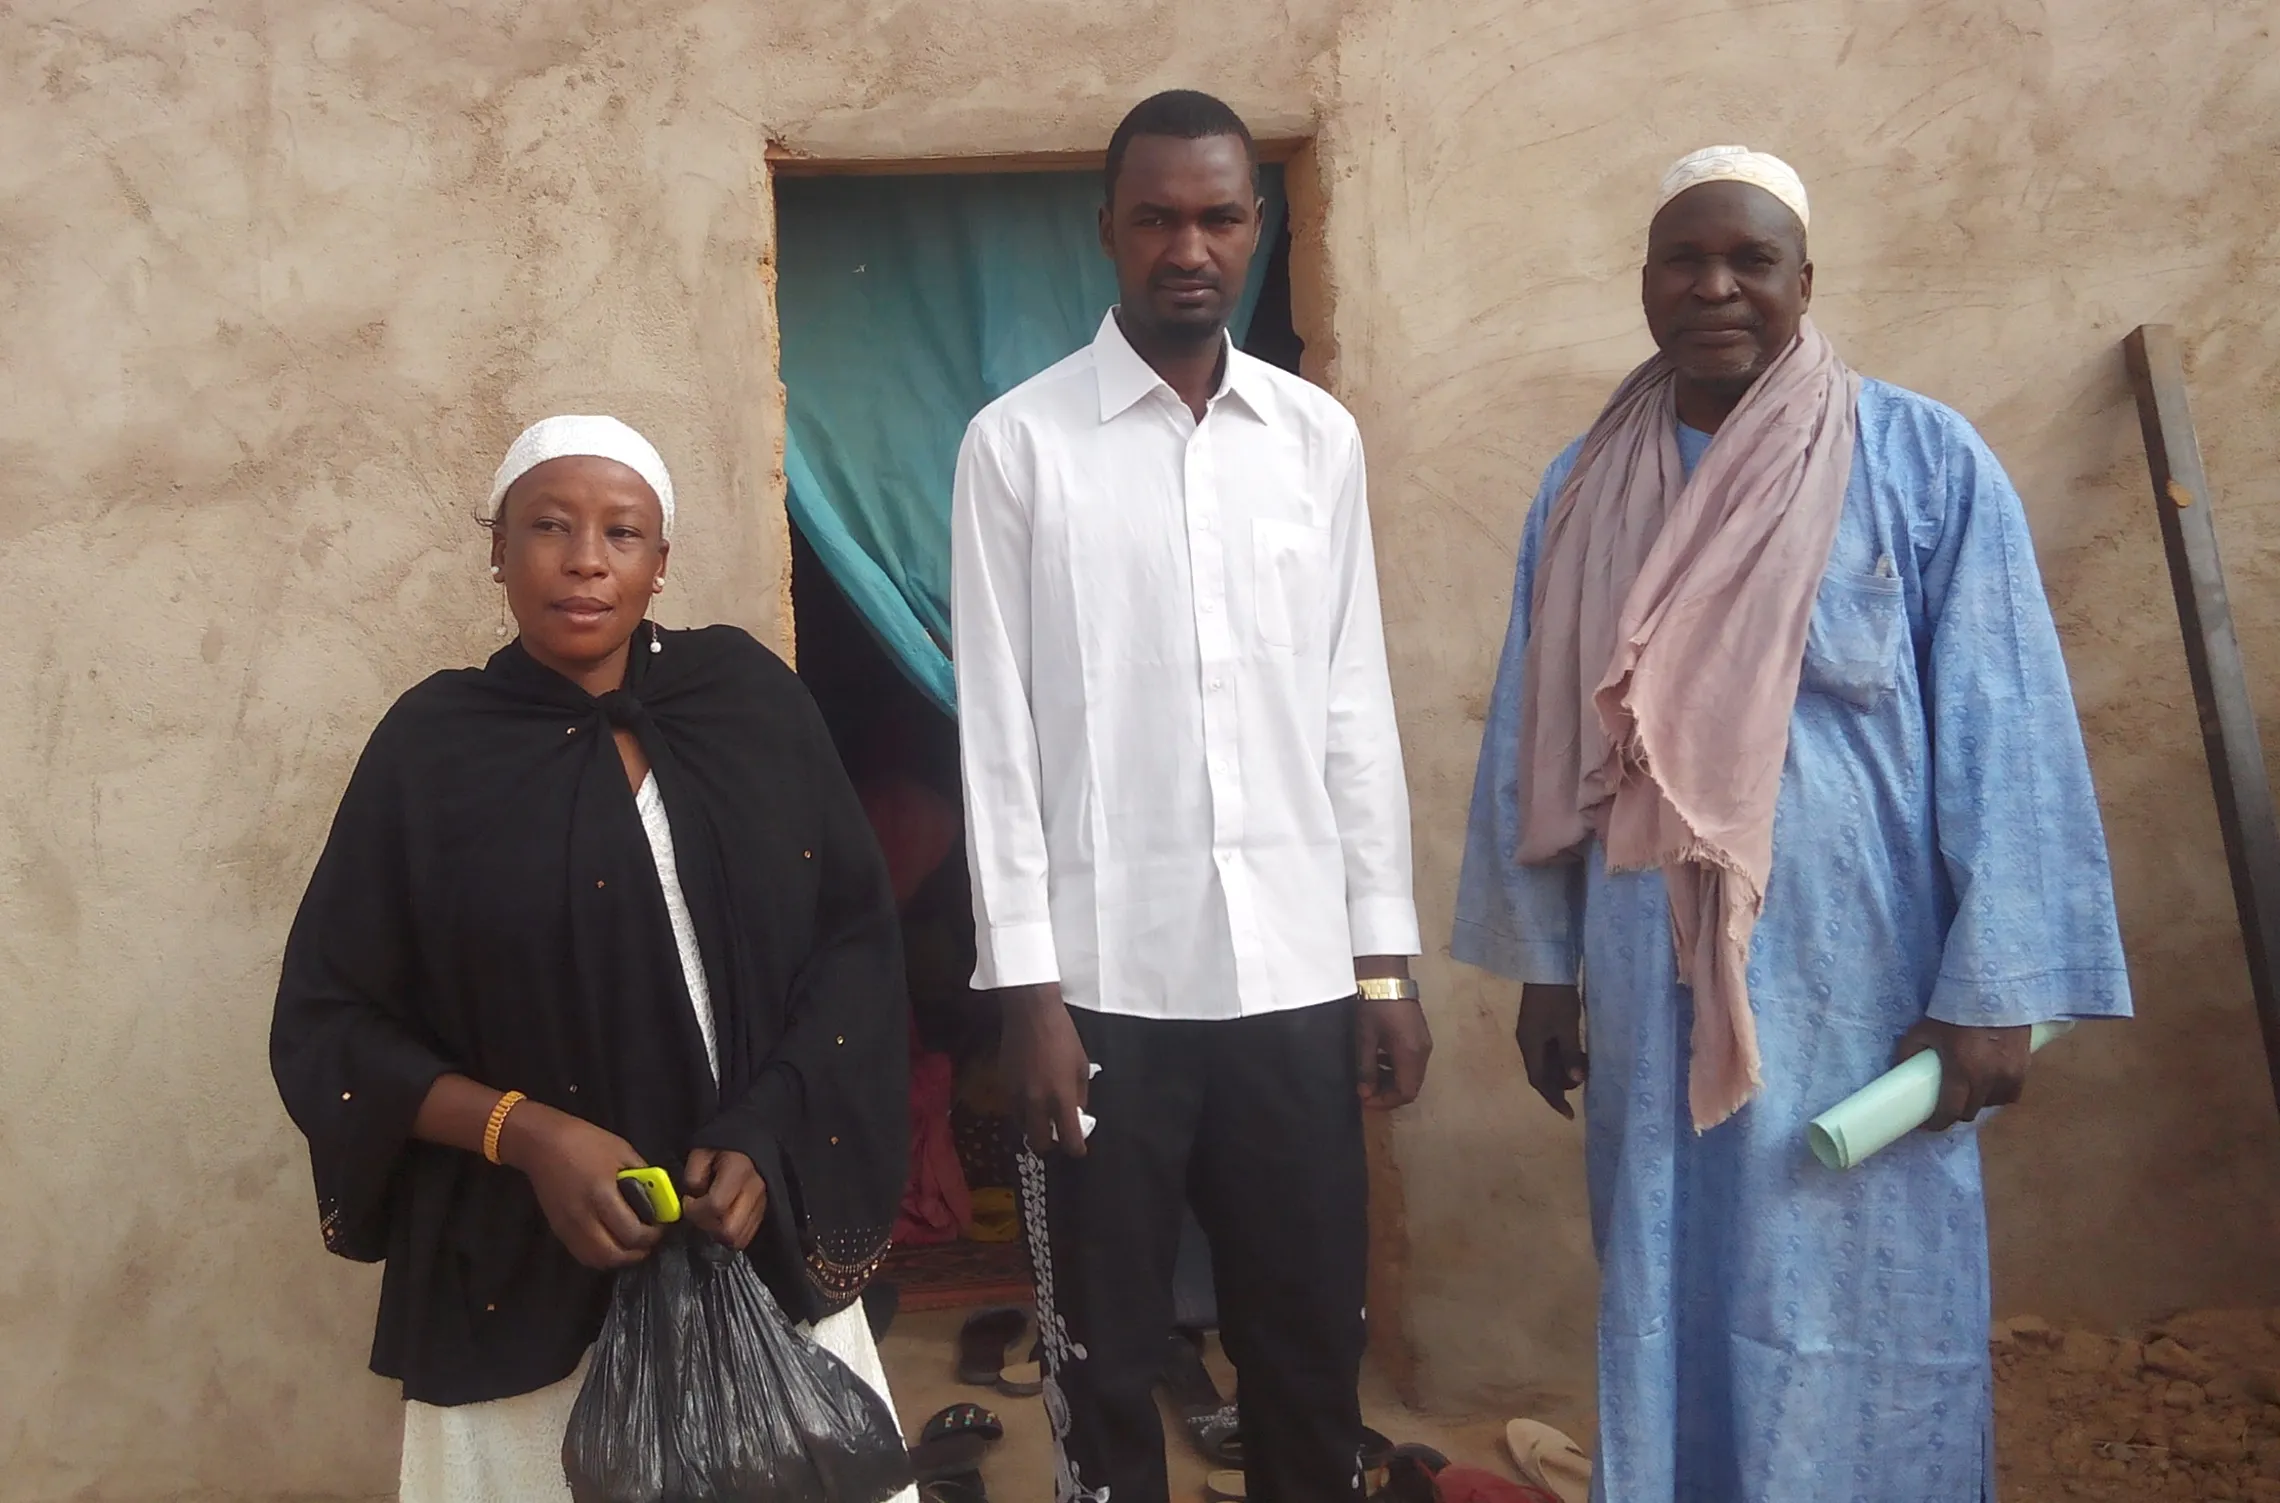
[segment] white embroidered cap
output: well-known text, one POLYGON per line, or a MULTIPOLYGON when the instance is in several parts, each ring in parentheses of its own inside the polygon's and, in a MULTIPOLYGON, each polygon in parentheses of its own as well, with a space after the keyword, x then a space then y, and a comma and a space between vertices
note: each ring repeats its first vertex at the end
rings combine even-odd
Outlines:
POLYGON ((638 431, 615 417, 592 415, 557 415, 534 423, 520 434, 497 469, 483 516, 495 522, 508 489, 521 477, 544 462, 561 457, 582 456, 612 459, 637 472, 656 494, 662 510, 662 537, 669 542, 675 525, 675 498, 670 476, 659 452, 638 431))
POLYGON ((1683 157, 1665 173, 1655 208, 1657 213, 1681 193, 1707 183, 1725 181, 1748 183, 1769 193, 1795 213, 1801 225, 1810 227, 1808 196, 1800 176, 1781 158, 1743 146, 1728 145, 1705 148, 1683 157))

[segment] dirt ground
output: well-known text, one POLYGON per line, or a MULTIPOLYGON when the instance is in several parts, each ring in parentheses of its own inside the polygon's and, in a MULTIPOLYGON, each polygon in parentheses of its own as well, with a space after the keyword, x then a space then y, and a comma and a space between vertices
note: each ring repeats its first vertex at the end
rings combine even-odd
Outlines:
MULTIPOLYGON (((896 1405, 906 1429, 915 1430, 938 1409, 959 1401, 979 1402, 1002 1419, 1007 1434, 984 1461, 983 1474, 992 1503, 1049 1503, 1053 1496, 1051 1434, 1039 1399, 1008 1398, 958 1384, 954 1377, 956 1335, 964 1311, 912 1313, 898 1318, 880 1346, 896 1405)), ((1417 1414, 1404 1408, 1375 1372, 1364 1375, 1364 1418, 1396 1441, 1429 1444, 1459 1463, 1513 1475, 1501 1445, 1502 1420, 1476 1420, 1417 1414)), ((1172 1497, 1179 1503, 1202 1499, 1206 1466, 1179 1437, 1175 1420, 1166 1412, 1172 1497)), ((1233 1392, 1233 1373, 1214 1341, 1206 1358, 1223 1392, 1233 1392)))
MULTIPOLYGON (((1999 1324, 1994 1342, 2000 1490, 2004 1503, 2234 1503, 2280 1503, 2280 1310, 2197 1311, 2120 1338, 2023 1317, 1999 1324)), ((1003 1503, 1042 1503, 1051 1497, 1049 1434, 1038 1401, 1002 1398, 956 1384, 950 1368, 960 1312, 933 1312, 900 1319, 881 1347, 904 1421, 914 1428, 939 1406, 967 1398, 981 1402, 1004 1418, 1008 1436, 984 1464, 991 1497, 1003 1503)), ((1425 1415, 1405 1410, 1373 1373, 1364 1388, 1370 1421, 1397 1439, 1432 1443, 1460 1462, 1511 1475, 1498 1440, 1503 1419, 1425 1415)), ((1204 1467, 1175 1437, 1170 1449, 1175 1499, 1201 1498, 1204 1467)), ((1233 1375, 1214 1346, 1210 1361, 1223 1389, 1231 1392, 1233 1375)), ((1546 1415, 1588 1438, 1587 1415, 1546 1415)))
POLYGON ((2074 1499, 2135 1503, 2151 1500, 2247 1500, 2280 1503, 2280 1311, 2198 1311, 2120 1339, 2078 1329, 2059 1330, 2031 1316, 2001 1323, 1995 1341, 1999 1470, 2004 1503, 2043 1503, 2074 1499))

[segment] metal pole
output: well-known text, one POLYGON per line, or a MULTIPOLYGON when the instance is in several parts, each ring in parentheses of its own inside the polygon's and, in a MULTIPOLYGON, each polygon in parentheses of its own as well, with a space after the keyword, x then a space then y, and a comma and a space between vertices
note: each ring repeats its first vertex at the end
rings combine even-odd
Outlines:
POLYGON ((2253 995, 2276 1099, 2280 1103, 2280 993, 2275 990, 2275 964, 2280 961, 2280 830, 2218 552, 2210 494, 2191 415, 2180 349, 2174 329, 2163 324, 2138 327, 2124 343, 2142 427, 2154 494, 2243 936, 2253 995))

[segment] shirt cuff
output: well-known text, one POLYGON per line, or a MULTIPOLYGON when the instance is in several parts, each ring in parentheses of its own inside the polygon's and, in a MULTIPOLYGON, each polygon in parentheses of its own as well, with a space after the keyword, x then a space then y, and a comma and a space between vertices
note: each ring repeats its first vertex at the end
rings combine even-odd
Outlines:
POLYGON ((1384 896, 1349 901, 1350 948, 1355 956, 1415 956, 1421 954, 1420 930, 1414 902, 1404 897, 1384 896))
POLYGON ((2127 1018, 2133 1013, 2126 969, 2086 968, 2053 970, 1999 980, 1967 981, 1943 975, 1936 981, 1926 1015, 1936 1021, 1962 1027, 2018 1027, 2046 1021, 2127 1018))
POLYGON ((1526 985, 1576 985, 1580 974, 1580 956, 1572 942, 1522 939, 1461 918, 1452 927, 1451 956, 1458 961, 1526 985))
POLYGON ((990 927, 977 932, 977 965, 972 984, 979 991, 1057 983, 1061 978, 1050 920, 990 927))

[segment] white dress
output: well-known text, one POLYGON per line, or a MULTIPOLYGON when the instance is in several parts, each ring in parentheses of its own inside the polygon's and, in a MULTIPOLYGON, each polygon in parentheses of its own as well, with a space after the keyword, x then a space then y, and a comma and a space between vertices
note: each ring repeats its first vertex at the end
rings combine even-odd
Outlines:
MULTIPOLYGON (((564 1434, 585 1374, 584 1362, 570 1378, 536 1392, 489 1402, 446 1408, 411 1402, 405 1404, 399 1503, 570 1503, 561 1457, 564 1434)), ((715 1074, 719 1064, 709 992, 686 899, 678 879, 671 831, 653 773, 638 791, 637 802, 662 885, 685 978, 715 1074)), ((814 1325, 808 1332, 818 1344, 843 1360, 893 1407, 884 1371, 860 1302, 814 1325)), ((916 1489, 906 1489, 892 1503, 916 1503, 916 1489)))

